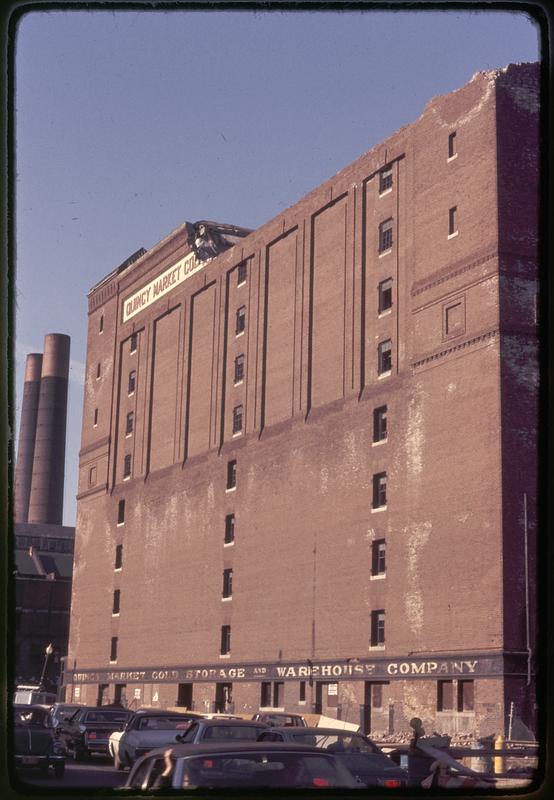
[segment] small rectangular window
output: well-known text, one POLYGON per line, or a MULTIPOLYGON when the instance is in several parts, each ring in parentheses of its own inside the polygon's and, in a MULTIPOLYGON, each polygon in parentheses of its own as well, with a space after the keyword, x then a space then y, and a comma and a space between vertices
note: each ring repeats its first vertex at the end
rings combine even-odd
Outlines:
POLYGON ((135 392, 136 386, 136 372, 137 371, 133 370, 129 372, 128 383, 128 394, 131 395, 135 392))
POLYGON ((123 545, 119 543, 116 547, 115 558, 114 569, 122 569, 123 553, 123 545))
POLYGON ((370 643, 372 647, 385 645, 385 611, 381 609, 371 612, 371 634, 370 643))
POLYGON ((231 489, 236 487, 237 477, 237 460, 230 460, 227 465, 227 489, 231 489))
POLYGON ((118 503, 118 511, 117 524, 123 524, 125 520, 125 499, 121 499, 118 503))
POLYGON ((459 712, 466 711, 474 711, 474 681, 470 679, 466 680, 459 680, 457 688, 457 709, 459 712))
POLYGON ((382 253, 391 249, 393 242, 393 222, 392 217, 379 224, 379 253, 382 253))
POLYGON ((373 414, 373 442, 378 442, 387 439, 387 406, 385 405, 374 409, 373 414))
POLYGON ((126 427, 125 432, 126 436, 130 436, 133 432, 134 424, 134 412, 129 412, 126 417, 126 427))
POLYGON ((237 277, 237 285, 241 285, 245 283, 247 278, 247 265, 245 261, 238 266, 237 277))
POLYGON ((280 681, 275 681, 273 685, 273 707, 278 708, 284 707, 284 682, 280 681))
POLYGON ((451 236, 458 232, 457 209, 457 207, 453 207, 449 209, 449 236, 451 236))
POLYGON ((393 177, 392 166, 388 166, 383 169, 379 174, 379 195, 391 188, 393 183, 393 177))
POLYGON ((392 369, 392 343, 390 339, 379 343, 378 348, 378 374, 380 375, 390 373, 392 369))
POLYGON ((454 710, 454 705, 453 680, 439 680, 437 683, 437 711, 450 711, 454 710))
POLYGON ((97 479, 97 468, 95 464, 94 466, 90 467, 89 472, 89 486, 93 486, 96 485, 97 479))
POLYGON ((456 131, 450 133, 448 137, 448 158, 453 158, 457 154, 456 149, 456 131))
POLYGON ((223 655, 230 653, 231 645, 231 625, 221 625, 221 635, 220 654, 223 655))
POLYGON ((244 361, 245 357, 242 353, 235 358, 234 367, 234 384, 238 384, 243 380, 244 376, 244 361))
POLYGON ((223 585, 222 596, 225 598, 230 598, 232 595, 232 590, 233 570, 230 568, 224 570, 223 575, 223 585))
POLYGON ((371 684, 371 706, 374 710, 383 708, 383 686, 387 684, 385 684, 376 682, 371 684))
POLYGON ((110 662, 114 662, 117 660, 118 646, 118 637, 111 637, 110 661, 110 662))
POLYGON ((378 313, 381 314, 392 308, 392 289, 393 283, 392 278, 389 278, 379 283, 378 288, 378 313))
POLYGON ((137 333, 133 333, 130 338, 130 353, 132 353, 136 352, 137 348, 138 339, 138 335, 137 333))
POLYGON ((306 702, 306 681, 300 681, 299 686, 299 702, 306 702))
POLYGON ((132 458, 130 454, 126 454, 124 458, 123 473, 123 478, 125 479, 131 477, 131 466, 132 458))
POLYGON ((244 332, 246 324, 246 306, 242 306, 237 309, 236 314, 236 326, 235 330, 237 336, 238 335, 244 332))
POLYGON ((271 690, 272 686, 271 682, 267 682, 261 681, 260 707, 265 708, 270 707, 271 703, 271 690))
POLYGON ((233 542, 235 537, 235 514, 228 514, 225 518, 225 530, 224 543, 229 544, 233 542))
POLYGON ((102 333, 104 329, 104 317, 105 316, 101 315, 99 321, 99 332, 102 333))
POLYGON ((382 472, 373 475, 373 508, 379 508, 387 505, 387 472, 382 472))
POLYGON ((94 411, 94 426, 97 426, 98 422, 98 408, 95 408, 94 411))
POLYGON ((99 363, 97 363, 96 373, 96 377, 98 380, 101 376, 101 364, 99 363))
POLYGON ((386 571, 386 559, 385 542, 384 538, 379 540, 375 540, 372 544, 372 575, 383 575, 386 571))
POLYGON ((243 406, 239 405, 233 409, 233 424, 232 429, 234 434, 240 433, 242 431, 243 419, 243 406))
POLYGON ((120 612, 120 591, 121 590, 117 589, 113 591, 113 601, 112 614, 119 614, 120 612))

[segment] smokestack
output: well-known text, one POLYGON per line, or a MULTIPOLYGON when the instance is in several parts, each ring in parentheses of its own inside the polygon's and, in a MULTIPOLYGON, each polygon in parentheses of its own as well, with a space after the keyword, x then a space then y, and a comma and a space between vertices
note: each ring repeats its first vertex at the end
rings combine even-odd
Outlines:
POLYGON ((36 427, 39 399, 42 362, 42 354, 35 353, 27 355, 21 411, 18 448, 15 476, 15 490, 14 495, 16 523, 27 523, 28 517, 35 444, 36 427))
POLYGON ((28 523, 39 523, 62 524, 65 456, 65 446, 69 361, 70 337, 63 334, 49 334, 45 335, 38 410, 28 519, 28 523))

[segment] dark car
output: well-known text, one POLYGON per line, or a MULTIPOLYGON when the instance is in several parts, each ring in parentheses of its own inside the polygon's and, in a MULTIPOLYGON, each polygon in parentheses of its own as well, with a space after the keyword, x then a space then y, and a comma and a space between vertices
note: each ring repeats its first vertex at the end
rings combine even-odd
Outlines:
POLYGON ((55 733, 49 711, 40 706, 30 705, 13 706, 14 740, 15 767, 30 768, 38 767, 44 774, 49 774, 51 768, 56 779, 63 777, 65 769, 65 747, 55 733))
POLYGON ((283 727, 268 729, 260 734, 258 741, 268 742, 295 743, 314 746, 335 754, 354 776, 368 786, 381 786, 389 788, 399 788, 407 786, 407 772, 397 765, 373 742, 361 733, 341 729, 312 727, 300 728, 283 727))
POLYGON ((54 728, 56 728, 64 718, 68 718, 74 714, 76 710, 83 707, 82 704, 72 704, 57 702, 50 707, 50 711, 54 728))
POLYGON ((176 735, 176 741, 181 743, 194 744, 202 742, 227 742, 231 740, 241 742, 250 741, 255 742, 260 734, 268 727, 264 724, 249 720, 221 719, 200 719, 194 721, 184 734, 176 735))
POLYGON ((114 752, 114 766, 118 769, 122 769, 126 766, 131 766, 135 760, 150 750, 175 743, 176 734, 186 732, 194 720, 202 719, 202 715, 192 712, 172 712, 160 710, 142 710, 134 713, 127 723, 119 739, 116 755, 114 752))
POLYGON ((307 723, 304 717, 299 714, 280 712, 258 712, 252 716, 252 721, 262 722, 270 726, 283 727, 281 726, 307 727, 307 723))
POLYGON ((173 769, 166 783, 159 784, 160 777, 165 768, 164 749, 153 750, 137 761, 133 767, 123 788, 130 790, 143 791, 165 788, 176 790, 215 789, 276 789, 312 788, 366 789, 364 785, 354 778, 336 757, 319 749, 302 745, 242 742, 237 740, 231 743, 223 743, 188 745, 177 745, 172 748, 173 769))
POLYGON ((64 720, 59 724, 57 729, 68 751, 76 761, 85 759, 93 753, 108 755, 108 743, 111 733, 117 730, 122 730, 133 712, 121 708, 104 706, 98 707, 85 707, 79 709, 68 719, 64 720))

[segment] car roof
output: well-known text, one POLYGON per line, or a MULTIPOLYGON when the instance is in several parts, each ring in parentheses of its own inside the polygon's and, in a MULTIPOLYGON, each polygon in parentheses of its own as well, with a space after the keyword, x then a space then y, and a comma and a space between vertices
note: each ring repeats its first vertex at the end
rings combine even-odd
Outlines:
POLYGON ((198 713, 190 711, 169 711, 166 709, 140 709, 134 712, 134 716, 146 717, 150 716, 177 717, 191 717, 195 719, 203 719, 203 717, 198 713))
MULTIPOLYGON (((265 751, 272 752, 301 752, 327 755, 332 756, 333 754, 319 748, 309 745, 292 743, 258 742, 236 740, 232 742, 223 742, 188 744, 180 744, 172 746, 172 755, 176 758, 198 755, 239 752, 261 752, 265 751)), ((165 746, 151 750, 147 755, 163 755, 169 747, 165 746)))
POLYGON ((346 729, 338 728, 310 727, 292 726, 274 726, 268 729, 272 732, 280 732, 293 733, 296 735, 316 734, 331 735, 357 735, 367 739, 369 738, 359 731, 355 731, 346 729))
POLYGON ((201 722, 206 726, 213 726, 215 727, 220 726, 257 727, 264 727, 262 728, 270 727, 260 721, 237 719, 207 719, 201 718, 197 721, 201 722))

